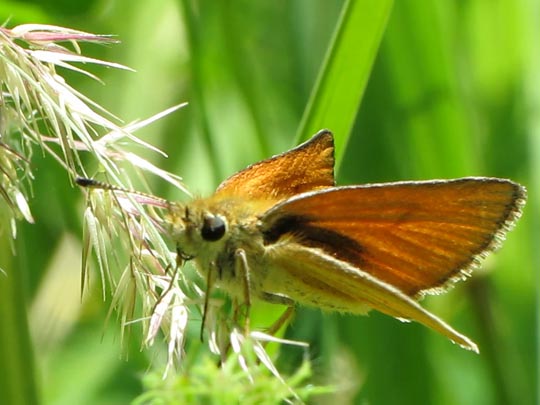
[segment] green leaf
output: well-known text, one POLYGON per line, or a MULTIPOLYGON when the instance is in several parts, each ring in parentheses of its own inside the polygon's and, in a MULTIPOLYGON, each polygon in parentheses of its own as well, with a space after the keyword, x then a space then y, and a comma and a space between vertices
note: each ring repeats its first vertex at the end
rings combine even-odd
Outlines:
POLYGON ((360 1, 348 1, 345 5, 321 70, 303 117, 297 135, 297 140, 305 140, 324 127, 334 132, 336 145, 336 167, 338 167, 343 157, 347 141, 353 127, 357 114, 388 19, 392 9, 393 1, 389 0, 375 1, 364 0, 360 1))

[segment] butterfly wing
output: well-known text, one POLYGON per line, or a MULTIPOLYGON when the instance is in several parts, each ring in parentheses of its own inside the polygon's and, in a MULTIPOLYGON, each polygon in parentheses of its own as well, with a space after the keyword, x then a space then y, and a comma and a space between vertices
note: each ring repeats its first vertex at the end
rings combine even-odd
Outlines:
POLYGON ((215 194, 219 196, 227 195, 246 197, 257 199, 268 199, 279 200, 291 197, 300 193, 334 186, 334 146, 332 132, 323 129, 308 141, 291 150, 254 164, 226 179, 217 189, 215 194))
POLYGON ((320 248, 327 254, 351 265, 390 285, 410 297, 418 298, 427 293, 438 293, 456 280, 464 278, 481 258, 496 247, 506 232, 519 216, 526 197, 526 190, 519 185, 507 180, 489 178, 463 178, 463 179, 420 182, 404 182, 335 188, 307 193, 289 199, 278 204, 266 212, 260 219, 266 245, 279 242, 283 238, 291 239, 308 247, 320 248))
POLYGON ((295 301, 307 305, 313 305, 325 309, 357 313, 364 313, 370 307, 397 318, 417 321, 446 336, 464 348, 478 352, 476 344, 440 319, 422 307, 414 300, 396 288, 364 271, 324 253, 319 249, 292 242, 277 243, 268 248, 269 272, 262 287, 266 292, 283 294, 295 301))

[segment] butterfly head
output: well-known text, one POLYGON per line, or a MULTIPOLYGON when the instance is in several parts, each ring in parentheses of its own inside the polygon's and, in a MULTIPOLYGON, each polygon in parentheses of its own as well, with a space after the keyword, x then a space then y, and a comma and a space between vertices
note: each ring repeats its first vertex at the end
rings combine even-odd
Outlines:
POLYGON ((201 203, 193 203, 186 205, 177 205, 171 211, 170 226, 170 233, 172 238, 176 243, 178 252, 183 260, 188 260, 204 257, 214 257, 218 252, 222 250, 228 235, 229 222, 224 214, 215 212, 201 203))

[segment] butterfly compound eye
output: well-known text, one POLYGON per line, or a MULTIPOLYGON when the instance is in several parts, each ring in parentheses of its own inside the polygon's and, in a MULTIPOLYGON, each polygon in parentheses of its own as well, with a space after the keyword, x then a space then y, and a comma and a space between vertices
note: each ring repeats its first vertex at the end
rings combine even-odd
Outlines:
POLYGON ((216 216, 208 216, 204 218, 203 225, 201 231, 201 235, 204 240, 209 241, 217 241, 222 238, 225 233, 226 229, 226 225, 225 221, 222 217, 216 216))

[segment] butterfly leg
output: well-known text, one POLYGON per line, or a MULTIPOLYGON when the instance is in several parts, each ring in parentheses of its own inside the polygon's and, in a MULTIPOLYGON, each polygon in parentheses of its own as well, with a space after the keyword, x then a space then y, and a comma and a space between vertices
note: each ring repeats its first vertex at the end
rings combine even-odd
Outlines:
POLYGON ((283 326, 291 320, 294 315, 295 311, 295 307, 291 306, 289 306, 283 313, 274 323, 274 324, 270 326, 267 331, 268 335, 273 335, 277 333, 283 326))
POLYGON ((242 249, 237 249, 235 253, 235 264, 236 274, 240 276, 244 285, 244 303, 245 307, 244 322, 244 328, 246 335, 249 331, 249 316, 251 305, 251 292, 250 273, 249 264, 247 259, 246 252, 242 249))
POLYGON ((274 304, 285 305, 288 307, 283 313, 270 327, 267 331, 268 335, 273 335, 286 323, 291 319, 294 314, 295 310, 295 302, 287 296, 281 294, 262 292, 261 297, 263 300, 274 304))
POLYGON ((212 271, 211 267, 208 271, 206 283, 206 291, 204 299, 204 304, 203 313, 200 332, 200 339, 202 343, 204 341, 204 337, 203 335, 207 317, 207 313, 209 305, 209 298, 212 286, 212 279, 211 277, 212 271))

